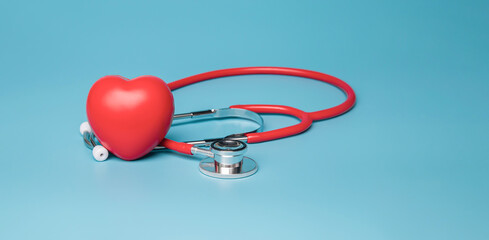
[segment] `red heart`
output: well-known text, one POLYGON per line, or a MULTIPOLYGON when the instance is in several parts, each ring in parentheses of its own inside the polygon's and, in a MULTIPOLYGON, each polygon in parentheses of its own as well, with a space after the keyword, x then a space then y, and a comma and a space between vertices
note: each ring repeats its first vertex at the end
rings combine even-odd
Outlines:
POLYGON ((141 157, 148 153, 157 145, 162 141, 169 129, 172 121, 174 110, 174 106, 173 95, 164 81, 159 78, 152 76, 142 76, 130 80, 120 76, 107 76, 100 79, 94 84, 90 90, 87 101, 87 112, 88 120, 99 142, 113 154, 125 160, 133 160, 141 157))

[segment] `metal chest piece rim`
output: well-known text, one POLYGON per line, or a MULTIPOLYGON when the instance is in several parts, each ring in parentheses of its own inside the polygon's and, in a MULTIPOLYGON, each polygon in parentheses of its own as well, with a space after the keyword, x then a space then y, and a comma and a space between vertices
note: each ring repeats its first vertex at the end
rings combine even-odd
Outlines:
POLYGON ((200 171, 205 175, 216 178, 229 179, 244 178, 252 175, 257 172, 258 168, 257 163, 252 159, 243 155, 247 150, 247 144, 239 140, 223 139, 211 144, 210 149, 214 156, 213 158, 209 157, 202 160, 199 164, 200 171))

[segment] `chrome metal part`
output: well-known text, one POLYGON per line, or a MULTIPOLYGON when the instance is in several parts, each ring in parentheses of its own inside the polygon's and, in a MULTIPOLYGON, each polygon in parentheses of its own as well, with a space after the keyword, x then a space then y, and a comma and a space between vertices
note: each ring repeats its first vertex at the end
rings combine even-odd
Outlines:
POLYGON ((94 132, 84 132, 83 135, 83 139, 86 147, 90 149, 93 149, 96 145, 95 141, 95 137, 93 133, 94 132))
POLYGON ((199 165, 199 168, 202 173, 208 176, 218 178, 227 179, 231 179, 242 178, 250 176, 257 172, 258 168, 256 162, 252 159, 247 157, 243 157, 243 160, 239 163, 234 165, 228 166, 217 163, 211 158, 206 158, 201 161, 199 165))
POLYGON ((193 118, 197 118, 200 116, 208 116, 213 114, 218 110, 212 109, 208 110, 193 112, 180 114, 176 114, 173 116, 173 120, 177 120, 193 118))
MULTIPOLYGON (((261 132, 263 128, 263 120, 261 116, 255 112, 243 109, 233 108, 224 108, 222 109, 215 109, 179 114, 175 114, 173 118, 174 122, 180 120, 187 120, 189 121, 207 119, 215 119, 234 118, 238 118, 250 120, 258 124, 259 127, 251 131, 229 135, 225 137, 221 138, 202 139, 202 140, 187 141, 185 142, 198 147, 209 147, 212 143, 223 139, 238 140, 244 142, 248 142, 245 134, 250 133, 257 132, 261 132)), ((167 149, 162 146, 156 146, 153 151, 159 151, 167 149)))
POLYGON ((204 174, 212 177, 221 178, 241 178, 249 176, 255 173, 258 168, 256 162, 249 158, 244 156, 247 150, 246 143, 237 140, 223 139, 210 144, 210 152, 214 155, 202 160, 199 165, 200 171, 204 174))
POLYGON ((223 139, 224 140, 217 141, 211 144, 210 150, 214 155, 214 160, 221 164, 228 165, 232 165, 241 162, 242 159, 247 150, 246 144, 240 141, 235 140, 223 139))
POLYGON ((195 155, 205 156, 207 157, 214 158, 214 152, 213 154, 210 150, 196 147, 192 147, 191 150, 192 154, 195 155))
POLYGON ((245 133, 258 132, 262 131, 263 125, 263 120, 261 116, 255 112, 243 109, 235 108, 224 108, 220 109, 213 109, 188 113, 176 114, 172 117, 174 121, 189 119, 199 119, 197 120, 206 119, 213 119, 234 118, 238 118, 250 120, 258 124, 259 127, 253 130, 245 133))

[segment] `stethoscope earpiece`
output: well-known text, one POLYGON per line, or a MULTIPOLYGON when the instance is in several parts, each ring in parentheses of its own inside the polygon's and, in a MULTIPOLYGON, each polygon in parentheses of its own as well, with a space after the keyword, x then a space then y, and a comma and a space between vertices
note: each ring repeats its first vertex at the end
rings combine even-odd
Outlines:
POLYGON ((92 154, 95 160, 101 162, 99 161, 104 161, 108 159, 109 153, 107 149, 101 145, 96 144, 92 129, 88 122, 83 122, 80 126, 80 132, 83 137, 85 145, 90 149, 92 149, 92 154))

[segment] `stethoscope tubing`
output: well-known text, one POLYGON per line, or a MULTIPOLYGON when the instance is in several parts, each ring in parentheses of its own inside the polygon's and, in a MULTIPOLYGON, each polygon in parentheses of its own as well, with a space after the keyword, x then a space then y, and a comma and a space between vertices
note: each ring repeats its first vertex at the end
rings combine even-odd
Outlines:
MULTIPOLYGON (((200 82, 217 78, 233 76, 262 74, 281 75, 293 76, 314 79, 333 85, 343 91, 346 95, 347 99, 342 103, 334 107, 312 112, 305 112, 299 109, 280 105, 234 105, 229 108, 240 108, 260 113, 285 114, 294 116, 302 121, 298 124, 280 129, 257 133, 250 133, 246 134, 248 143, 255 143, 273 140, 290 136, 300 133, 306 130, 311 126, 312 122, 326 119, 338 116, 350 110, 354 105, 356 100, 356 96, 352 88, 345 82, 340 79, 330 75, 314 71, 294 68, 276 67, 244 67, 242 68, 234 68, 218 70, 199 74, 185 78, 169 83, 168 86, 172 91, 183 87, 200 82)), ((184 154, 192 155, 192 149, 193 145, 182 142, 178 142, 165 138, 160 144, 165 147, 184 154)))

